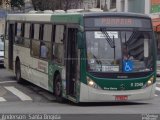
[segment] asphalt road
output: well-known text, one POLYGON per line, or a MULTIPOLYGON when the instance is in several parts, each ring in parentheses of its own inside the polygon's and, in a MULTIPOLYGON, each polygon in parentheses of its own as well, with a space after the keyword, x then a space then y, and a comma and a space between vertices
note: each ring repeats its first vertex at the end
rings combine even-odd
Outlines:
MULTIPOLYGON (((4 113, 7 114, 11 113, 18 114, 16 113, 31 114, 33 113, 38 114, 59 114, 63 116, 63 118, 70 119, 71 116, 75 119, 79 119, 81 118, 73 115, 64 115, 65 114, 78 114, 78 116, 81 114, 89 114, 88 116, 82 115, 85 119, 91 119, 92 117, 98 119, 102 119, 97 114, 113 115, 113 117, 117 118, 117 117, 112 114, 119 114, 116 116, 122 117, 126 115, 124 114, 130 114, 132 115, 127 118, 133 118, 131 116, 134 115, 140 118, 145 114, 160 114, 160 81, 158 79, 157 87, 158 89, 156 91, 155 98, 151 100, 144 101, 138 102, 127 102, 113 103, 115 102, 107 103, 90 103, 76 104, 69 102, 63 103, 57 103, 55 100, 54 96, 50 93, 30 83, 26 82, 22 84, 17 84, 13 73, 8 71, 4 68, 0 68, 0 113, 4 113), (94 115, 92 116, 89 115, 94 115)), ((101 116, 105 118, 108 117, 112 117, 112 116, 101 116)), ((123 120, 127 119, 125 116, 123 120)))

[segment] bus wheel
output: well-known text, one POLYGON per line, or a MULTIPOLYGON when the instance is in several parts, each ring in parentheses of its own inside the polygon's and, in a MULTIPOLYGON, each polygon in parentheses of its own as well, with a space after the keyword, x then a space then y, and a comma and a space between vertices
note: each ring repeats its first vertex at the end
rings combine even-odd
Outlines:
POLYGON ((19 59, 16 63, 16 72, 15 70, 16 75, 16 79, 19 84, 21 81, 21 70, 20 63, 19 59))
POLYGON ((56 101, 61 102, 65 101, 64 100, 64 98, 62 96, 62 83, 61 79, 60 74, 58 74, 55 79, 55 88, 54 86, 55 90, 55 93, 56 101))

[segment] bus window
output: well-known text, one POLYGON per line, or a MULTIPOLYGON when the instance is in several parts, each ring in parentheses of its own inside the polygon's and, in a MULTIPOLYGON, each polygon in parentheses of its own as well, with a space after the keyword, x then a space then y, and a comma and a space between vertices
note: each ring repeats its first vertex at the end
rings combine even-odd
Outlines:
POLYGON ((38 24, 34 24, 34 39, 32 39, 32 50, 31 54, 36 57, 39 57, 40 52, 39 54, 40 50, 39 52, 40 48, 40 42, 39 37, 40 25, 38 24))
POLYGON ((33 39, 34 37, 34 24, 31 24, 30 27, 30 38, 33 39))
POLYGON ((44 38, 41 40, 41 51, 40 49, 41 53, 41 57, 44 58, 50 58, 51 56, 51 41, 52 29, 52 25, 47 24, 43 25, 43 31, 41 28, 41 32, 44 32, 40 34, 43 36, 40 36, 44 38))
POLYGON ((39 38, 40 25, 38 24, 34 24, 34 39, 38 40, 39 38))
POLYGON ((64 61, 64 25, 56 25, 55 38, 55 43, 53 47, 53 55, 55 59, 56 62, 58 63, 62 63, 63 65, 64 61))
POLYGON ((23 42, 24 38, 23 40, 24 34, 24 27, 25 27, 24 23, 18 23, 14 25, 16 25, 15 29, 16 27, 15 37, 16 35, 15 39, 15 43, 18 44, 19 44, 23 45, 24 40, 23 42))
POLYGON ((32 55, 36 57, 39 57, 40 43, 40 41, 36 40, 32 40, 32 55))
POLYGON ((30 47, 30 38, 29 40, 30 36, 30 23, 26 23, 25 25, 25 29, 24 32, 25 30, 24 37, 24 46, 26 47, 30 47))

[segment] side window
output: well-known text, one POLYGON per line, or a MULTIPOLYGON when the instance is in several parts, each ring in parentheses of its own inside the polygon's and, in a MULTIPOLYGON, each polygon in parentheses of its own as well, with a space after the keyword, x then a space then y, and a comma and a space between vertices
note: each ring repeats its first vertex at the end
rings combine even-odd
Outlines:
POLYGON ((55 36, 55 43, 53 45, 53 57, 55 61, 55 62, 63 64, 64 62, 64 37, 65 29, 64 25, 56 25, 55 36))
POLYGON ((26 23, 25 26, 24 32, 25 30, 24 35, 24 46, 26 47, 30 47, 30 23, 26 23))
POLYGON ((24 36, 25 38, 29 38, 30 34, 30 23, 26 23, 25 26, 25 31, 24 36))
POLYGON ((23 45, 24 43, 24 38, 25 24, 23 23, 16 23, 15 26, 15 43, 18 44, 23 45))
POLYGON ((40 51, 40 42, 39 37, 40 25, 38 24, 34 24, 32 30, 34 30, 34 32, 32 42, 32 47, 31 45, 32 50, 31 54, 35 57, 39 57, 40 51))
POLYGON ((30 38, 33 39, 34 37, 34 24, 31 24, 30 27, 30 38))
POLYGON ((15 29, 16 27, 15 32, 15 43, 17 44, 21 44, 22 43, 21 32, 21 28, 22 24, 21 23, 17 23, 15 29))
POLYGON ((25 28, 25 23, 22 23, 21 26, 21 35, 19 35, 23 38, 24 38, 25 28))
POLYGON ((41 41, 41 49, 40 52, 41 50, 41 55, 39 55, 43 58, 48 59, 46 58, 50 59, 51 57, 51 46, 52 32, 52 25, 50 24, 47 24, 43 25, 43 29, 41 26, 41 30, 43 33, 42 32, 40 38, 43 37, 41 41))
POLYGON ((34 37, 33 38, 37 40, 39 39, 39 37, 40 25, 38 24, 34 24, 34 37))
POLYGON ((39 28, 39 40, 43 40, 43 36, 44 26, 42 23, 39 28))

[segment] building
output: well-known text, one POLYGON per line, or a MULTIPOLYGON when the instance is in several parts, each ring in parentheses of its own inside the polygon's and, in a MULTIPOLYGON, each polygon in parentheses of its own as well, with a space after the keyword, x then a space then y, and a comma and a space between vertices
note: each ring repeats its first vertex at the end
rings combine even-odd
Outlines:
POLYGON ((116 0, 84 0, 83 3, 82 7, 81 8, 85 9, 98 8, 102 9, 106 11, 117 11, 116 8, 116 0))
POLYGON ((7 13, 6 10, 8 6, 7 5, 5 0, 2 0, 2 5, 0 5, 0 35, 4 34, 5 24, 5 18, 7 13))

